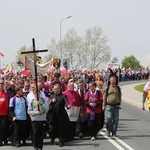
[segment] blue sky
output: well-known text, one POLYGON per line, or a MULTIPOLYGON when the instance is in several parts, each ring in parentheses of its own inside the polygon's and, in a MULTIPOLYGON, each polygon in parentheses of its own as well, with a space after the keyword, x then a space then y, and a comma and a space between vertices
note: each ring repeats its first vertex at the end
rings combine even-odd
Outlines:
POLYGON ((15 60, 16 51, 23 46, 30 47, 32 46, 32 38, 35 38, 36 42, 36 47, 39 49, 45 49, 50 43, 51 38, 56 38, 59 42, 60 36, 60 20, 71 15, 73 17, 69 19, 62 22, 62 37, 69 29, 74 28, 81 37, 85 34, 86 29, 96 26, 100 26, 103 30, 108 39, 108 44, 111 49, 112 53, 112 57, 117 56, 120 63, 125 56, 134 55, 141 63, 144 67, 150 65, 150 0, 0 0, 0 49, 5 55, 5 57, 1 58, 1 64, 6 64, 11 62, 15 60))

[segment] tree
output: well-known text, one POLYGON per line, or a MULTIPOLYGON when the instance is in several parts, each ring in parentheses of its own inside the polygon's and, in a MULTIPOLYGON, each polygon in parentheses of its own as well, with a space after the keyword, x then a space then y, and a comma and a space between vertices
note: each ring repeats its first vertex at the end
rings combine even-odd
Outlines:
POLYGON ((56 41, 54 38, 52 39, 50 44, 48 47, 50 54, 52 54, 54 57, 59 58, 60 54, 60 43, 62 46, 62 53, 63 59, 66 59, 70 61, 69 63, 72 65, 69 65, 75 68, 84 67, 91 70, 98 69, 99 69, 100 66, 104 66, 109 61, 111 56, 111 52, 109 47, 107 44, 107 38, 100 27, 92 27, 94 28, 90 28, 86 31, 85 36, 82 37, 78 35, 74 28, 68 30, 64 37, 64 38, 61 42, 61 43, 56 41))
POLYGON ((135 69, 138 68, 142 68, 141 64, 140 66, 140 61, 139 61, 132 55, 129 56, 124 58, 121 63, 122 64, 122 68, 131 68, 135 69))
POLYGON ((89 28, 86 32, 84 39, 84 48, 86 52, 87 56, 86 54, 86 60, 88 60, 88 66, 86 66, 92 70, 95 68, 97 68, 101 66, 109 61, 111 56, 111 52, 110 49, 107 44, 107 39, 105 35, 103 33, 102 29, 99 27, 92 27, 94 28, 89 28))
POLYGON ((73 63, 77 62, 75 61, 79 59, 80 55, 79 54, 77 59, 76 57, 78 52, 76 51, 80 49, 80 46, 79 46, 81 43, 81 37, 79 37, 77 33, 74 29, 73 27, 72 29, 68 30, 68 31, 65 36, 63 41, 62 42, 62 48, 63 56, 67 58, 69 58, 71 66, 72 66, 76 65, 73 63))
POLYGON ((51 41, 50 45, 48 46, 49 54, 52 54, 54 57, 59 58, 60 54, 59 56, 60 52, 60 43, 55 40, 55 38, 52 38, 51 41))

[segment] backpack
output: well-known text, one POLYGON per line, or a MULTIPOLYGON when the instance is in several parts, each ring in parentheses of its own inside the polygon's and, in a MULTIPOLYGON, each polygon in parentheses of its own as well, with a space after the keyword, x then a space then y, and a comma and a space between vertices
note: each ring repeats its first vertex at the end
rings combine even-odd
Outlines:
MULTIPOLYGON (((106 90, 106 100, 108 96, 109 87, 111 86, 108 86, 106 90)), ((121 94, 121 90, 119 86, 117 84, 116 88, 117 87, 119 94, 120 95, 121 94)), ((107 100, 106 103, 107 105, 107 100)))

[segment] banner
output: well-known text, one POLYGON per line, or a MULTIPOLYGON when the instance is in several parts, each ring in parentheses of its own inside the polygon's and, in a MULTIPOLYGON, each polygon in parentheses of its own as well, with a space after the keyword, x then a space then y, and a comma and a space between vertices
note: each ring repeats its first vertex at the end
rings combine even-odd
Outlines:
MULTIPOLYGON (((49 70, 51 66, 51 61, 50 61, 44 64, 37 64, 39 63, 36 64, 37 68, 37 73, 39 74, 43 74, 44 75, 45 73, 46 75, 49 70)), ((32 70, 30 71, 34 72, 34 61, 33 60, 28 58, 28 57, 25 56, 25 69, 28 70, 32 70)))

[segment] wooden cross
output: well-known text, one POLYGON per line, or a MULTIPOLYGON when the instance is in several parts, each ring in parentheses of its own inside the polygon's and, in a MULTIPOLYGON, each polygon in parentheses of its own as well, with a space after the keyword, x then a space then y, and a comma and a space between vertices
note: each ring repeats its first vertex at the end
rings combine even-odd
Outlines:
MULTIPOLYGON (((42 52, 47 52, 48 50, 47 49, 43 50, 36 50, 35 44, 35 40, 36 39, 32 38, 33 50, 34 51, 21 52, 21 54, 29 54, 33 53, 34 55, 34 64, 35 78, 36 85, 37 97, 37 101, 39 101, 38 88, 37 75, 37 63, 36 59, 37 57, 37 53, 42 52)), ((39 104, 38 106, 38 111, 39 109, 39 104)))

